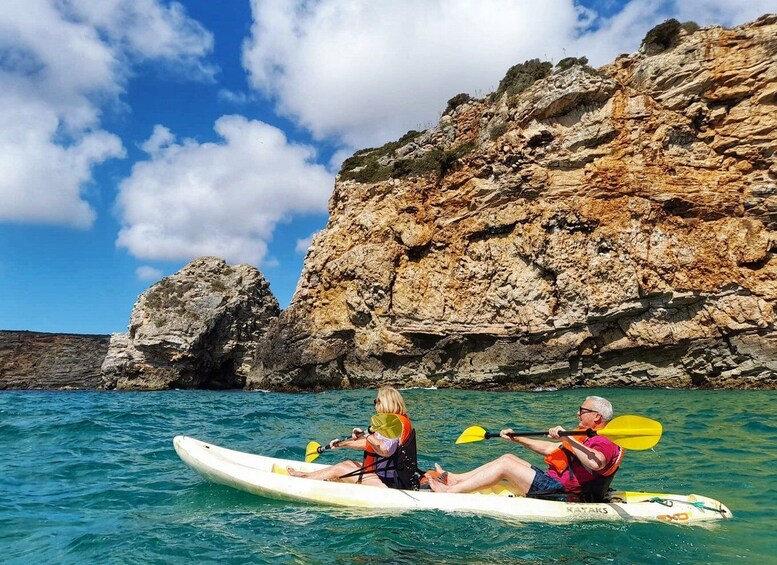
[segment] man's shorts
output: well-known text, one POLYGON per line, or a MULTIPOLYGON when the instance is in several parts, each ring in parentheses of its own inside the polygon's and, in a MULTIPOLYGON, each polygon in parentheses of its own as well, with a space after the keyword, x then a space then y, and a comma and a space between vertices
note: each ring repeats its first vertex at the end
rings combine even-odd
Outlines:
POLYGON ((536 466, 532 466, 532 468, 535 472, 535 476, 527 495, 535 495, 559 493, 563 493, 564 489, 563 485, 555 479, 549 476, 536 466))

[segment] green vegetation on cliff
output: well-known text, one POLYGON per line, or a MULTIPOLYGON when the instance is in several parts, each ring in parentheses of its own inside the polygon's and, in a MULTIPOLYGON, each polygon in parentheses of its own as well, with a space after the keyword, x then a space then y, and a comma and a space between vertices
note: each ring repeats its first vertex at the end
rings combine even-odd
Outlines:
POLYGON ((430 175, 442 176, 454 166, 456 161, 476 148, 474 143, 466 143, 447 150, 436 148, 424 153, 419 157, 392 160, 391 156, 399 148, 414 140, 422 132, 410 131, 397 141, 388 143, 379 148, 372 148, 358 151, 350 158, 345 161, 340 172, 340 180, 353 180, 360 183, 373 183, 395 178, 399 178, 430 175))
POLYGON ((690 21, 682 23, 675 19, 668 19, 650 30, 643 39, 640 47, 650 54, 656 54, 667 50, 677 45, 682 31, 691 34, 695 33, 700 27, 696 22, 690 21))

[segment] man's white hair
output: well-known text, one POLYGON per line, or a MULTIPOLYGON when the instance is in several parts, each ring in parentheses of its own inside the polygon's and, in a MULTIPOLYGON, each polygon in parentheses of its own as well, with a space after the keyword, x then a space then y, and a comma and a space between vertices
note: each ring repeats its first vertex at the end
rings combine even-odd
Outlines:
POLYGON ((588 396, 586 399, 591 409, 599 413, 606 422, 608 422, 613 419, 613 411, 612 404, 604 398, 596 396, 588 396))

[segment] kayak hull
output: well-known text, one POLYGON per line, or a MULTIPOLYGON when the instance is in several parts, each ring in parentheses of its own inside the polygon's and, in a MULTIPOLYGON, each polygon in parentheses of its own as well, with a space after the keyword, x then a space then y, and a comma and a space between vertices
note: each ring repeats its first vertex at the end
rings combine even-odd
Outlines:
POLYGON ((437 493, 429 491, 408 491, 330 481, 321 481, 295 477, 277 472, 288 467, 304 471, 310 471, 326 467, 320 464, 275 458, 231 450, 185 436, 175 436, 174 447, 182 461, 209 481, 253 494, 273 499, 381 510, 433 510, 482 514, 521 521, 545 521, 568 522, 611 520, 661 521, 679 524, 707 523, 733 517, 731 513, 721 502, 698 495, 681 495, 633 492, 615 492, 608 503, 577 503, 529 498, 517 495, 505 484, 474 493, 437 493))

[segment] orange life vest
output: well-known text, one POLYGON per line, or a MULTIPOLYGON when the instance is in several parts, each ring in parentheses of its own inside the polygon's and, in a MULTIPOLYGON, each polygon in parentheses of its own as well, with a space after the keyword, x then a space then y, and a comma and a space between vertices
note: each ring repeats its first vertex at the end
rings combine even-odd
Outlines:
POLYGON ((384 471, 393 470, 395 474, 392 483, 386 485, 393 488, 410 489, 417 490, 422 473, 417 466, 417 451, 415 437, 415 432, 409 419, 406 415, 394 414, 400 419, 402 426, 399 445, 393 454, 385 457, 378 454, 369 442, 366 442, 362 467, 352 474, 358 474, 360 478, 365 472, 374 472, 379 463, 386 463, 384 471))
MULTIPOLYGON (((369 442, 366 442, 362 466, 362 469, 368 472, 374 472, 374 468, 382 457, 377 453, 369 442)), ((407 442, 413 430, 412 425, 407 415, 395 414, 402 424, 402 430, 400 438, 400 446, 407 442)))

